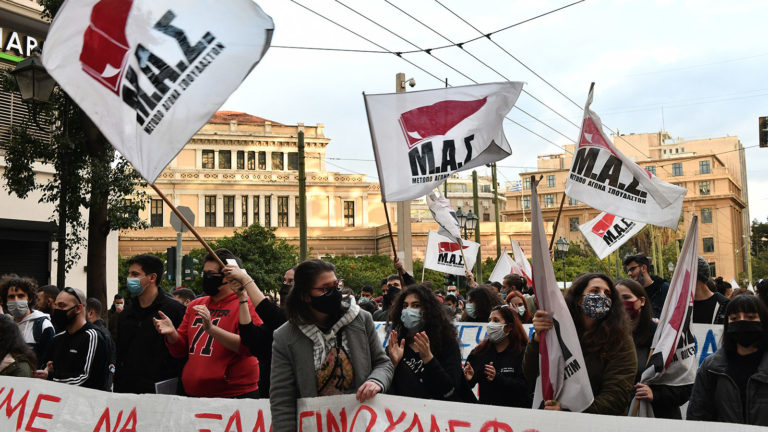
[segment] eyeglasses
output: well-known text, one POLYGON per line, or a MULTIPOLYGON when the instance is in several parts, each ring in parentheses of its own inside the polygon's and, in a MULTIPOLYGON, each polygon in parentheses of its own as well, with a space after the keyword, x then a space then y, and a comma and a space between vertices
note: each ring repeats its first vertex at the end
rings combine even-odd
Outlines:
POLYGON ((78 303, 78 304, 82 304, 82 302, 79 296, 75 290, 73 288, 69 287, 65 287, 62 291, 67 293, 75 297, 78 303))
POLYGON ((322 290, 324 295, 339 289, 339 281, 337 280, 330 284, 325 285, 318 287, 314 287, 313 290, 322 290))

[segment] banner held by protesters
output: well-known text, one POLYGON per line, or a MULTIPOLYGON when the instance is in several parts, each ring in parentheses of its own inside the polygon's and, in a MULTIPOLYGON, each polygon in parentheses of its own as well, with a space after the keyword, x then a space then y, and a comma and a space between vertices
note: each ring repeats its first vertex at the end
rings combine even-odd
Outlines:
MULTIPOLYGON (((647 361, 646 367, 641 376, 641 383, 648 384, 679 386, 693 384, 698 364, 695 359, 696 343, 691 329, 691 325, 698 264, 698 216, 693 214, 690 227, 686 235, 670 286, 651 345, 651 353, 649 359, 638 359, 638 363, 647 361)), ((631 416, 653 417, 653 409, 649 401, 633 398, 629 412, 631 416)))
POLYGON ((464 276, 466 269, 474 267, 480 244, 465 239, 461 245, 453 240, 452 238, 443 236, 433 231, 429 231, 427 245, 423 267, 449 274, 464 276))
POLYGON ((577 227, 585 237, 599 259, 603 259, 612 253, 642 230, 646 225, 645 223, 633 221, 626 218, 619 217, 602 211, 597 217, 577 227))
POLYGON ((687 190, 663 181, 641 167, 619 151, 604 132, 600 117, 590 109, 593 98, 594 82, 590 88, 585 108, 577 148, 566 184, 565 193, 571 198, 582 202, 596 209, 618 216, 641 222, 670 228, 676 230, 687 190))
POLYGON ((502 121, 515 104, 523 86, 523 82, 504 82, 400 93, 371 95, 363 94, 382 193, 382 201, 387 202, 411 200, 427 194, 453 173, 500 161, 511 154, 511 148, 504 134, 502 121))
POLYGON ((541 211, 537 197, 537 182, 532 178, 532 262, 535 291, 539 309, 549 312, 554 322, 554 328, 543 332, 539 337, 539 373, 535 386, 533 408, 540 408, 545 401, 557 400, 564 409, 579 412, 583 411, 591 405, 594 399, 580 343, 572 317, 557 283, 549 252, 541 211))

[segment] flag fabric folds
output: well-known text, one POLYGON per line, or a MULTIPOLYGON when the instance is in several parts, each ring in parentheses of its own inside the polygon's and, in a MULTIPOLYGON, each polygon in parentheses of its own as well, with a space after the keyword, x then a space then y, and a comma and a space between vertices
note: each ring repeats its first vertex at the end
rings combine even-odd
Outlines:
POLYGON ((167 165, 236 89, 267 51, 274 27, 272 19, 252 0, 232 0, 224 3, 212 0, 80 0, 65 2, 54 19, 47 36, 42 61, 48 72, 93 121, 102 133, 148 182, 153 183, 167 165))
POLYGON ((382 192, 382 200, 386 202, 411 200, 427 194, 453 173, 492 163, 511 155, 511 148, 504 134, 502 122, 517 100, 522 89, 523 82, 504 82, 390 94, 364 95, 367 114, 382 192))
POLYGON ((654 175, 641 167, 619 151, 604 132, 600 117, 590 109, 593 97, 593 91, 591 88, 585 108, 577 149, 566 183, 566 194, 573 199, 580 201, 596 209, 621 217, 644 223, 667 227, 676 230, 678 224, 686 189, 662 181, 654 175))
POLYGON ((513 252, 514 260, 518 267, 521 272, 520 274, 525 277, 527 282, 527 286, 533 288, 534 286, 533 269, 532 271, 531 265, 519 243, 514 239, 510 235, 509 237, 510 242, 513 252))
POLYGON ((462 246, 449 237, 443 236, 433 231, 429 231, 424 263, 424 267, 429 269, 438 271, 449 274, 464 276, 466 268, 471 269, 475 263, 480 245, 475 242, 464 240, 462 246), (466 258, 466 267, 464 260, 466 258))
POLYGON ((503 283, 503 278, 509 274, 513 273, 522 275, 522 271, 515 261, 504 251, 498 258, 495 266, 489 278, 490 281, 495 282, 503 283))
POLYGON ((562 293, 558 287, 550 257, 541 211, 537 198, 536 183, 532 187, 532 260, 535 291, 539 309, 550 313, 554 322, 554 328, 540 334, 539 347, 539 374, 537 378, 534 394, 533 408, 539 408, 545 400, 558 400, 564 409, 580 413, 591 405, 594 399, 585 362, 576 329, 562 293))
MULTIPOLYGON (((660 384, 674 386, 688 385, 693 383, 698 365, 695 358, 696 342, 691 331, 691 324, 698 263, 698 216, 694 214, 681 251, 670 285, 651 347, 650 359, 638 359, 639 363, 647 361, 647 365, 641 376, 641 382, 648 384, 660 384)), ((629 415, 636 415, 646 417, 653 417, 653 410, 651 404, 644 400, 633 399, 630 408, 629 415)))
POLYGON ((595 218, 578 227, 598 257, 602 259, 618 249, 622 245, 642 230, 647 224, 620 217, 604 212, 602 212, 595 218))
POLYGON ((434 219, 439 224, 438 234, 450 238, 457 243, 462 245, 461 230, 455 211, 452 209, 448 200, 432 192, 426 195, 426 201, 434 219))

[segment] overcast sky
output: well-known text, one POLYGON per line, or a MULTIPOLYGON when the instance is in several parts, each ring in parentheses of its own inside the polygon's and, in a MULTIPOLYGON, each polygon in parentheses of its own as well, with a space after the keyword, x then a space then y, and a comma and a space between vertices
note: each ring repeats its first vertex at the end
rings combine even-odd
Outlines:
MULTIPOLYGON (((485 38, 463 45, 478 61, 457 47, 412 54, 401 56, 452 85, 510 80, 526 82, 525 90, 555 110, 554 112, 524 93, 516 105, 543 121, 549 128, 514 108, 509 117, 558 145, 573 143, 579 129, 561 117, 579 125, 589 83, 597 82, 593 109, 601 116, 605 125, 623 133, 657 132, 663 128, 673 136, 688 139, 737 135, 746 149, 751 219, 767 220, 768 210, 768 149, 758 149, 758 116, 768 115, 768 47, 764 31, 768 13, 763 1, 611 1, 588 0, 491 36, 508 54, 485 38), (569 101, 512 58, 511 54, 579 105, 569 101), (435 56, 462 73, 458 73, 436 60, 435 56)), ((297 50, 277 45, 402 52, 418 49, 432 48, 471 40, 480 34, 434 0, 295 0, 377 43, 381 48, 327 21, 290 0, 258 0, 259 5, 275 20, 275 30, 271 50, 222 109, 241 111, 282 123, 325 124, 330 143, 327 153, 329 170, 363 173, 376 182, 377 177, 362 94, 394 92, 396 72, 416 79, 415 91, 443 87, 443 82, 392 54, 297 50), (399 7, 437 32, 431 31, 391 5, 399 7), (393 33, 354 13, 352 9, 368 17, 393 33)), ((541 1, 438 0, 485 34, 561 7, 572 1, 541 1)), ((558 147, 506 120, 505 130, 514 154, 499 163, 501 183, 518 178, 518 173, 535 168, 537 155, 562 152, 558 147)))

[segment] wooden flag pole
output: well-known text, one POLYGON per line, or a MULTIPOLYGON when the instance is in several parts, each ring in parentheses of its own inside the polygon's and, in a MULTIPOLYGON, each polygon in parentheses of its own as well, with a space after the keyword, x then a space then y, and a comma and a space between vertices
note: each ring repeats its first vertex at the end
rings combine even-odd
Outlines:
POLYGON ((184 225, 188 228, 207 251, 216 261, 222 268, 226 266, 225 265, 218 256, 215 252, 208 244, 200 235, 197 231, 186 219, 178 210, 173 203, 169 200, 167 196, 160 191, 158 187, 153 184, 149 184, 154 190, 165 202, 171 209, 179 218, 184 225))
POLYGON ((388 209, 387 202, 383 201, 384 207, 385 215, 389 232, 389 236, 391 243, 394 258, 396 259, 398 258, 397 251, 394 240, 392 230, 388 209))
POLYGON ((563 192, 563 194, 556 219, 554 223, 553 232, 553 234, 549 244, 549 250, 551 251, 553 247, 553 245, 555 241, 556 233, 563 208, 566 196, 565 192, 563 192))

